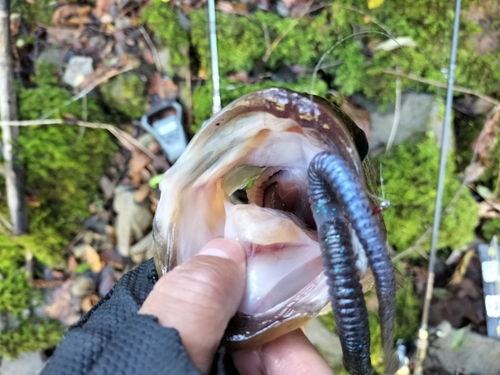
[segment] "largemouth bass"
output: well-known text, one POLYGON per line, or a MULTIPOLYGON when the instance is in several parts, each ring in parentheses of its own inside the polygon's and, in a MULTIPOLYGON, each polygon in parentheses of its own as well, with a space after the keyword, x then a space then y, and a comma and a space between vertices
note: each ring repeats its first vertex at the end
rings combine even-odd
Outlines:
POLYGON ((386 246, 385 226, 381 215, 375 215, 376 203, 372 197, 376 192, 368 165, 364 160, 369 149, 365 134, 337 107, 323 99, 276 88, 251 93, 234 102, 210 119, 196 135, 176 163, 165 174, 160 184, 161 195, 154 222, 155 259, 159 276, 195 256, 205 244, 214 238, 227 238, 239 241, 247 252, 247 275, 245 292, 237 313, 229 323, 223 343, 234 349, 262 344, 303 325, 331 301, 342 346, 345 367, 352 374, 366 374, 372 371, 370 359, 370 336, 362 283, 373 278, 377 291, 383 346, 386 356, 392 354, 396 283, 393 270, 386 246), (235 192, 246 188, 248 204, 235 204, 231 197, 235 192))

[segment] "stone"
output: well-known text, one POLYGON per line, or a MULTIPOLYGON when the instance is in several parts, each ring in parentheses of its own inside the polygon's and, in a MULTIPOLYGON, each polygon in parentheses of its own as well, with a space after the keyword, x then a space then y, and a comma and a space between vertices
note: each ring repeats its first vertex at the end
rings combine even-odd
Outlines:
POLYGON ((37 375, 41 372, 45 365, 45 362, 43 361, 39 352, 29 352, 25 353, 22 353, 18 358, 14 359, 3 358, 1 362, 0 369, 0 375, 37 375))
POLYGON ((95 281, 91 278, 84 275, 76 277, 71 288, 71 294, 76 297, 82 298, 87 296, 93 293, 96 289, 96 285, 95 281))
POLYGON ((93 66, 93 62, 92 58, 83 56, 73 56, 69 61, 66 69, 63 76, 63 82, 73 87, 77 87, 84 81, 85 77, 89 75, 94 71, 93 66))
POLYGON ((476 333, 469 330, 465 327, 457 330, 452 328, 450 322, 444 321, 435 329, 431 339, 432 345, 429 346, 427 358, 424 367, 429 370, 434 369, 438 369, 447 373, 456 374, 460 373, 488 375, 498 375, 499 371, 500 345, 500 341, 476 333))
POLYGON ((134 200, 135 190, 133 186, 119 185, 115 190, 115 196, 113 204, 114 211, 117 213, 116 224, 115 222, 117 241, 117 247, 118 251, 123 257, 131 257, 131 244, 143 238, 146 230, 152 225, 153 215, 149 208, 150 204, 147 199, 139 203, 134 200))
POLYGON ((50 64, 58 66, 62 65, 61 64, 64 60, 66 52, 65 50, 59 47, 55 47, 49 46, 43 50, 40 54, 37 59, 37 63, 43 63, 50 64))
MULTIPOLYGON (((430 131, 435 132, 438 143, 440 142, 444 117, 444 104, 442 100, 433 95, 411 92, 407 92, 402 94, 400 119, 393 145, 397 145, 406 140, 412 139, 420 134, 424 134, 430 131)), ((371 123, 369 135, 370 155, 373 156, 377 155, 384 151, 391 132, 395 114, 395 104, 390 105, 388 109, 384 111, 380 109, 378 104, 361 96, 355 96, 354 100, 356 104, 365 109, 370 113, 370 117, 371 123)))

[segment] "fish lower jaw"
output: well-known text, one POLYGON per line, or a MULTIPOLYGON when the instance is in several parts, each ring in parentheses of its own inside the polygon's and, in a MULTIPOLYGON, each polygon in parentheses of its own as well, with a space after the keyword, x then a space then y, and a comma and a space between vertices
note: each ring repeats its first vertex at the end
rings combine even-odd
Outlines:
MULTIPOLYGON (((323 260, 318 242, 311 233, 307 233, 288 216, 275 210, 251 204, 243 205, 233 205, 229 203, 225 204, 226 215, 224 237, 238 241, 245 249, 247 256, 247 272, 245 292, 238 310, 243 313, 252 315, 265 313, 287 303, 294 304, 300 300, 303 305, 316 306, 318 312, 326 301, 315 301, 316 293, 299 298, 301 291, 310 289, 312 285, 320 289, 327 289, 326 283, 322 282, 318 286, 318 280, 323 278, 324 271, 323 260)), ((356 237, 353 242, 358 253, 358 267, 363 275, 366 271, 367 261, 356 237)))

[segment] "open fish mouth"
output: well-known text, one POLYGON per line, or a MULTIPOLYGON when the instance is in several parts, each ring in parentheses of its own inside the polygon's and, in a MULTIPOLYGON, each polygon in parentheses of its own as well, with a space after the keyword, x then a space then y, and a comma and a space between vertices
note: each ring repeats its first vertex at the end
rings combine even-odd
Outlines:
POLYGON ((195 137, 173 167, 169 169, 160 183, 161 197, 154 220, 155 260, 160 275, 193 257, 209 241, 216 238, 227 238, 241 242, 247 254, 246 288, 237 313, 228 326, 224 340, 227 346, 236 348, 261 344, 299 327, 316 315, 331 299, 339 329, 347 369, 353 374, 370 372, 368 322, 360 283, 371 265, 379 295, 384 324, 383 330, 385 349, 392 338, 393 298, 391 280, 382 274, 393 271, 385 247, 385 234, 382 220, 369 214, 374 205, 367 194, 362 161, 367 151, 366 139, 360 129, 337 108, 318 98, 313 99, 284 89, 269 89, 247 95, 233 103, 211 119, 195 137), (244 189, 249 203, 237 204, 231 195, 244 189), (354 213, 348 206, 359 207, 354 213))

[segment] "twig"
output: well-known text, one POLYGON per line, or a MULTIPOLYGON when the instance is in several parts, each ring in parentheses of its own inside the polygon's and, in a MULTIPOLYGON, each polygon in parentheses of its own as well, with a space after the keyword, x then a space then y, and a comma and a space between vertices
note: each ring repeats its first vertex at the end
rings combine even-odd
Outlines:
MULTIPOLYGON (((431 80, 411 74, 403 73, 395 70, 391 70, 387 69, 388 70, 383 70, 383 73, 394 75, 409 79, 430 85, 442 88, 446 88, 447 87, 446 83, 442 83, 437 81, 431 80)), ((493 104, 497 106, 500 105, 500 101, 496 100, 489 96, 483 94, 475 90, 474 90, 459 86, 453 86, 454 91, 468 94, 473 95, 493 104)))
POLYGON ((0 215, 0 223, 4 225, 9 231, 12 231, 12 226, 10 222, 1 214, 0 215))
POLYGON ((290 24, 287 29, 272 42, 270 46, 267 50, 265 55, 263 59, 264 62, 267 62, 271 55, 274 50, 277 46, 283 39, 301 20, 307 13, 312 5, 314 1, 315 0, 310 0, 306 5, 297 18, 294 19, 290 24))
POLYGON ((155 66, 157 71, 159 72, 163 71, 161 70, 160 59, 157 50, 154 45, 150 37, 142 25, 141 27, 140 25, 139 29, 150 49, 153 55, 154 63, 155 61, 155 66))
POLYGON ((359 9, 354 7, 343 5, 339 7, 341 8, 355 12, 369 18, 371 22, 378 26, 386 32, 389 36, 393 35, 391 30, 385 25, 378 20, 378 19, 371 15, 367 13, 366 13, 359 9))
POLYGON ((146 154, 149 158, 154 158, 154 154, 145 147, 138 141, 129 134, 120 129, 114 125, 101 123, 78 121, 54 119, 46 119, 44 120, 36 120, 14 121, 0 121, 0 126, 29 126, 52 125, 74 125, 87 128, 93 128, 106 129, 124 144, 124 146, 130 149, 136 147, 146 154))
POLYGON ((82 89, 81 91, 70 99, 64 102, 60 107, 50 110, 40 117, 42 120, 46 119, 53 114, 61 109, 78 100, 85 96, 89 93, 95 88, 99 85, 107 81, 111 78, 117 75, 124 73, 133 69, 133 66, 127 66, 118 70, 111 70, 105 73, 101 78, 97 80, 87 87, 82 89))
MULTIPOLYGON (((401 109, 401 98, 402 94, 401 85, 401 77, 396 77, 396 95, 395 110, 393 122, 388 140, 386 147, 385 153, 387 154, 391 147, 395 139, 396 134, 399 126, 400 121, 401 109)), ((399 68, 396 69, 399 71, 399 68)))

